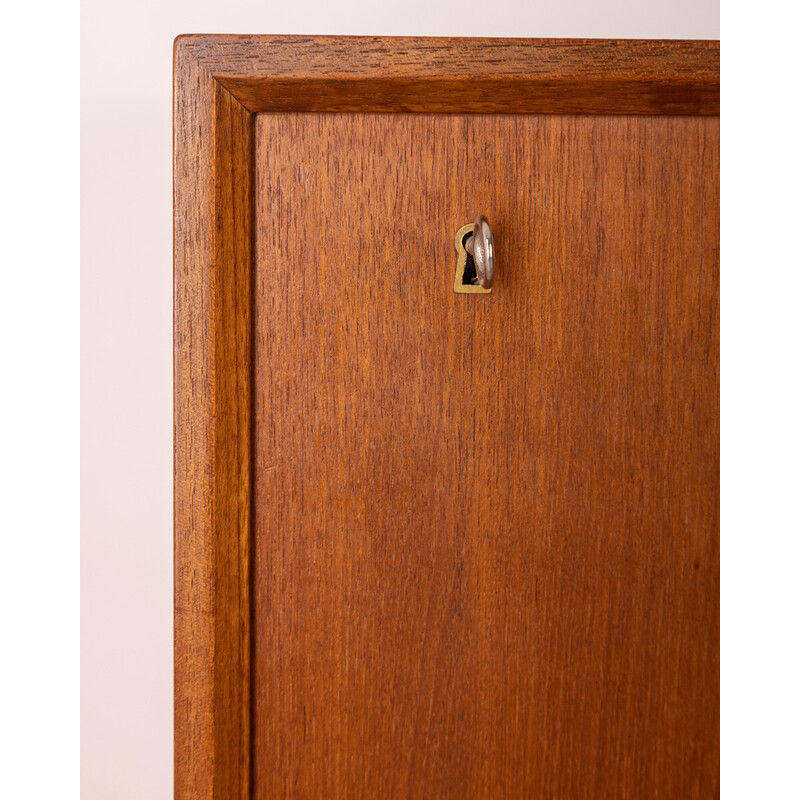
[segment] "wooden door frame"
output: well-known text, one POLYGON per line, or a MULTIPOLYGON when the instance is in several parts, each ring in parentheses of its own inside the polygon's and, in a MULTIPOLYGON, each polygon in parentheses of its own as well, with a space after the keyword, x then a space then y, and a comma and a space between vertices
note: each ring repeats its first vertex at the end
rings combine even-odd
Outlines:
POLYGON ((342 37, 212 36, 189 35, 176 38, 174 50, 174 627, 175 797, 181 800, 245 800, 250 796, 253 446, 252 442, 255 113, 283 111, 719 115, 719 43, 715 41, 569 40, 342 37))

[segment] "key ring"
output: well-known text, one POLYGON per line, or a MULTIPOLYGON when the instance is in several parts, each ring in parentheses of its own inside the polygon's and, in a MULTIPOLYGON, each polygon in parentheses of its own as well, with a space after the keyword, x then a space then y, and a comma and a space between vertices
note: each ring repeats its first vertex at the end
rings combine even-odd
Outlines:
POLYGON ((465 249, 473 255, 478 281, 482 288, 487 289, 492 288, 494 273, 494 251, 492 234, 488 220, 485 215, 479 215, 475 220, 473 228, 473 236, 466 242, 465 249))

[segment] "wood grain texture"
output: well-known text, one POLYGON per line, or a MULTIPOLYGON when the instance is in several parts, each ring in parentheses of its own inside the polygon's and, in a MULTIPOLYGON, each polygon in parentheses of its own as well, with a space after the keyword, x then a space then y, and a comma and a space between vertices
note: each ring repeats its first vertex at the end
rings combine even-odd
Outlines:
POLYGON ((253 794, 254 798, 710 798, 718 795, 719 383, 718 228, 719 119, 678 117, 262 114, 256 124, 255 451, 253 794), (495 290, 489 297, 453 294, 454 230, 482 211, 492 222, 497 256, 495 290))
POLYGON ((522 113, 719 114, 719 45, 718 41, 638 40, 467 39, 457 38, 230 36, 187 36, 176 39, 176 46, 214 76, 251 111, 326 111, 522 113))
MULTIPOLYGON (((179 37, 175 47, 175 798, 247 798, 271 785, 277 796, 296 796, 302 786, 351 792, 344 782, 353 778, 351 797, 361 791, 418 792, 426 775, 440 789, 452 776, 457 788, 477 786, 478 797, 494 790, 512 796, 522 786, 561 786, 578 797, 577 778, 559 777, 521 759, 534 744, 561 760, 572 745, 587 759, 587 742, 600 744, 600 759, 623 759, 618 778, 633 781, 636 770, 655 787, 678 754, 696 766, 696 791, 712 784, 707 704, 716 702, 715 695, 695 705, 699 728, 680 744, 673 737, 656 744, 654 737, 671 730, 685 730, 691 715, 684 683, 693 674, 700 684, 709 687, 707 651, 692 650, 694 634, 705 625, 716 581, 715 542, 710 540, 687 587, 680 583, 675 560, 678 540, 695 549, 710 529, 699 525, 702 495, 713 505, 714 485, 690 483, 716 470, 712 442, 700 438, 702 419, 714 422, 707 381, 716 359, 716 305, 705 330, 691 315, 706 311, 709 268, 716 282, 715 262, 707 261, 717 207, 699 207, 698 173, 687 174, 688 167, 706 171, 706 193, 713 191, 716 166, 716 120, 653 120, 642 128, 661 147, 671 210, 658 233, 646 227, 655 221, 661 198, 652 196, 652 180, 643 218, 623 214, 607 222, 612 228, 584 226, 583 213, 571 205, 580 186, 579 209, 598 209, 589 160, 601 181, 603 158, 583 153, 580 168, 564 169, 571 182, 564 185, 549 160, 579 149, 589 130, 565 117, 563 129, 553 119, 485 117, 483 123, 505 137, 513 129, 527 140, 504 156, 516 158, 514 173, 504 166, 507 188, 495 181, 496 198, 461 183, 469 165, 462 148, 490 155, 498 143, 482 138, 488 132, 466 117, 420 117, 438 134, 468 136, 465 142, 436 142, 424 130, 411 146, 410 117, 397 117, 397 134, 390 134, 392 116, 348 118, 355 125, 348 133, 341 116, 265 115, 261 139, 271 141, 267 121, 309 133, 318 150, 298 141, 293 162, 290 141, 272 143, 277 171, 290 177, 297 208, 309 219, 295 220, 287 193, 267 187, 262 171, 261 207, 281 209, 280 221, 306 236, 312 220, 332 220, 332 209, 303 193, 343 176, 366 182, 339 187, 337 224, 359 209, 353 245, 360 255, 376 256, 375 269, 389 263, 386 240, 377 238, 370 220, 379 219, 392 232, 392 267, 400 298, 419 264, 403 261, 400 230, 408 210, 428 209, 423 228, 438 227, 466 186, 457 215, 475 213, 477 203, 507 239, 500 252, 528 234, 518 233, 514 219, 528 219, 530 258, 549 258, 548 298, 557 304, 535 306, 541 319, 514 304, 518 324, 535 326, 537 347, 547 346, 559 357, 540 364, 538 349, 527 398, 502 402, 522 404, 522 416, 515 422, 504 419, 501 442, 513 442, 502 466, 509 471, 528 462, 535 472, 520 478, 527 502, 541 505, 532 519, 547 535, 535 544, 536 560, 528 552, 535 547, 514 551, 507 528, 496 544, 466 545, 467 525, 485 525, 486 498, 474 497, 469 487, 476 478, 496 480, 497 454, 488 463, 479 458, 482 439, 470 434, 465 420, 453 420, 447 415, 464 408, 459 392, 489 374, 485 363, 466 368, 468 328, 458 342, 451 337, 431 350, 410 350, 418 361, 414 372, 401 345, 410 310, 396 298, 385 309, 380 336, 356 353, 342 338, 356 329, 360 342, 376 321, 356 304, 352 321, 334 316, 330 306, 310 306, 292 334, 296 343, 281 351, 277 338, 282 332, 265 333, 265 287, 257 326, 254 311, 255 111, 432 111, 474 113, 715 114, 718 108, 719 50, 716 42, 370 39, 369 37, 179 37), (322 448, 324 480, 308 484, 313 477, 304 455, 293 464, 295 490, 280 483, 287 473, 268 449, 267 421, 295 402, 287 385, 267 383, 294 363, 302 375, 294 348, 308 346, 308 328, 318 331, 332 349, 327 355, 316 353, 344 372, 335 393, 322 396, 311 422, 306 417, 292 423, 296 427, 286 444, 322 448), (281 584, 259 585, 260 605, 255 604, 252 560, 255 476, 260 481, 262 502, 270 494, 309 503, 309 519, 321 519, 320 498, 331 499, 331 518, 338 526, 315 532, 320 538, 308 553, 299 551, 308 529, 260 528, 260 576, 279 568, 268 559, 282 559, 281 584), (557 677, 572 659, 598 647, 598 636, 605 635, 612 652, 595 682, 606 700, 613 695, 612 680, 621 675, 620 702, 623 704, 623 727, 609 734, 610 722, 598 722, 591 714, 584 733, 577 732, 577 707, 564 716, 562 725, 548 705, 555 696, 563 709, 569 697, 587 703, 586 675, 557 677), (530 592, 541 602, 540 584, 523 588, 519 610, 514 610, 511 588, 523 586, 515 569, 559 567, 562 581, 543 604, 550 622, 513 657, 518 683, 505 690, 501 673, 489 675, 493 668, 508 670, 511 636, 526 632, 521 615, 530 612, 530 592), (627 473, 629 488, 641 498, 641 508, 612 493, 603 501, 603 490, 621 491, 623 468, 631 470, 616 436, 644 451, 648 430, 692 489, 683 502, 691 513, 686 515, 683 541, 672 536, 685 506, 675 500, 675 474, 654 472, 655 445, 642 457, 642 477, 627 473), (580 533, 564 527, 577 521, 592 522, 592 509, 600 508, 600 544, 625 543, 623 567, 645 566, 627 596, 623 572, 614 580, 581 549, 580 533), (314 759, 300 767, 296 759, 309 754, 298 749, 297 729, 280 731, 266 722, 275 687, 271 670, 293 668, 286 696, 274 707, 283 721, 298 721, 293 703, 308 690, 315 705, 304 710, 303 736, 314 743, 314 759), (634 379, 661 380, 670 370, 672 400, 662 394, 632 396, 612 423, 603 422, 601 445, 591 444, 590 413, 569 403, 592 401, 593 412, 609 412, 634 379), (423 423, 415 406, 408 421, 403 404, 439 380, 417 374, 444 356, 455 377, 443 400, 436 395, 424 396, 441 419, 423 423), (350 662, 349 626, 358 618, 344 616, 345 602, 360 603, 365 630, 380 632, 375 642, 387 651, 423 636, 403 667, 381 655, 364 637, 350 662), (641 262, 636 269, 628 256, 620 279, 609 288, 602 285, 593 257, 616 252, 609 239, 621 231, 641 262), (684 332, 685 361, 681 363, 670 338, 646 367, 637 320, 648 319, 647 340, 652 345, 655 323, 676 322, 676 336, 684 332), (606 339, 579 339, 574 319, 610 305, 609 292, 631 311, 631 320, 613 333, 594 317, 586 322, 586 337, 600 332, 606 339), (274 375, 259 375, 258 397, 261 404, 260 461, 255 463, 253 332, 260 332, 262 351, 275 355, 274 375), (625 611, 620 621, 601 620, 598 632, 586 634, 586 614, 599 614, 616 601, 639 598, 645 590, 664 589, 656 596, 659 606, 625 611), (602 345, 612 340, 633 356, 609 398, 597 394, 608 385, 590 382, 591 369, 617 367, 602 345), (549 660, 535 675, 545 675, 547 699, 531 708, 519 704, 534 684, 519 677, 533 648, 544 648, 549 660), (542 164, 551 164, 520 218, 502 210, 530 180, 527 158, 535 146, 534 177, 542 164), (674 263, 651 290, 628 286, 636 271, 662 266, 674 249, 678 256, 687 255, 676 284, 666 280, 679 268, 674 263), (311 606, 321 624, 327 619, 339 640, 309 639, 312 623, 295 616, 324 592, 333 605, 327 611, 311 606), (648 668, 662 654, 668 660, 656 673, 660 681, 643 689, 642 665, 625 671, 631 647, 643 646, 648 668), (667 521, 663 540, 630 543, 624 536, 662 511, 667 521), (316 431, 330 432, 333 415, 347 423, 334 441, 358 447, 352 453, 334 451, 309 437, 309 425, 316 431), (305 654, 294 645, 272 655, 287 662, 276 665, 264 656, 264 642, 285 640, 290 622, 310 650, 305 654), (701 417, 686 424, 684 451, 671 438, 690 388, 701 417), (395 511, 400 517, 371 544, 350 534, 347 524, 382 524, 395 511), (386 464, 357 478, 356 465, 366 465, 365 434, 375 460, 385 446, 374 438, 376 430, 386 430, 386 464), (453 442, 425 444, 424 437, 458 432, 459 484, 452 488, 453 442), (415 382, 388 393, 386 368, 375 357, 400 358, 399 380, 415 382), (411 548, 400 554, 401 535, 398 526, 413 523, 419 510, 434 514, 420 530, 411 529, 411 548), (617 472, 587 477, 589 450, 614 457, 608 462, 617 472), (338 585, 320 583, 331 576, 329 547, 339 533, 348 533, 334 555, 344 571, 338 585), (308 665, 341 668, 350 682, 338 688, 323 672, 317 685, 308 665), (554 470, 552 451, 533 449, 531 431, 567 448, 554 470), (710 215, 703 219, 672 207, 679 201, 676 174, 693 195, 688 209, 710 215), (337 148, 362 141, 376 145, 373 153, 352 154, 349 167, 337 148), (358 704, 364 678, 377 679, 367 696, 380 704, 363 715, 358 704), (403 676, 429 701, 447 696, 447 707, 415 705, 403 676), (624 525, 616 539, 608 532, 608 503, 621 513, 624 525), (397 753, 401 769, 393 776, 384 770, 394 744, 415 746, 397 753), (584 265, 588 310, 568 263, 584 265), (712 341, 709 361, 690 373, 690 357, 712 341), (481 723, 465 751, 462 729, 453 723, 457 711, 463 725, 481 723), (434 182, 412 201, 410 182, 427 173, 434 182), (632 416, 639 428, 631 431, 623 413, 634 401, 652 402, 632 416), (656 762, 636 762, 624 749, 630 739, 656 762), (658 712, 637 734, 633 722, 632 704, 643 713, 658 712), (527 733, 505 752, 500 737, 517 727, 527 733), (359 428, 359 403, 381 402, 377 410, 365 416, 366 429, 359 428), (565 643, 555 633, 577 615, 574 637, 565 643), (420 581, 439 580, 427 599, 412 590, 420 581), (685 603, 698 604, 696 629, 685 623, 685 603), (370 480, 388 505, 376 507, 365 488, 370 480), (353 373, 342 359, 362 354, 369 359, 353 373), (573 487, 576 512, 564 510, 564 486, 573 487), (669 672, 677 646, 687 660, 678 673, 669 672), (548 211, 542 228, 538 206, 543 200, 562 202, 548 211), (550 425, 545 434, 533 425, 531 407, 550 425), (555 608, 569 587, 576 607, 555 608), (699 474, 698 451, 709 454, 708 473, 699 474), (451 609, 460 622, 451 631, 441 615, 451 609), (360 752, 355 738, 369 732, 376 735, 360 752), (568 359, 567 344, 580 346, 576 366, 568 359), (483 776, 480 765, 497 756, 496 768, 483 776), (260 645, 254 640, 252 615, 258 610, 260 645), (369 569, 387 581, 384 597, 369 569), (348 516, 342 516, 343 491, 351 498, 348 516), (654 627, 666 637, 662 653, 653 634, 654 627), (459 581, 442 579, 455 563, 459 581), (398 460, 399 437, 411 448, 398 460), (533 486, 548 492, 533 499, 526 492, 533 486), (567 228, 555 226, 555 216, 566 214, 567 228), (443 206, 431 205, 430 192, 439 193, 443 206), (396 160, 409 149, 413 157, 405 165, 396 160), (600 598, 594 612, 588 608, 593 592, 600 598), (358 198, 366 187, 374 207, 358 198), (665 620, 665 609, 678 610, 674 621, 665 620), (511 582, 505 589, 499 580, 510 570, 511 582), (378 726, 380 716, 390 725, 389 735, 378 726), (404 599, 398 582, 411 581, 404 599), (489 683, 476 687, 477 677, 489 675, 489 683), (671 140, 657 125, 671 125, 671 140), (443 492, 438 506, 431 485, 443 492), (319 558, 328 573, 314 572, 319 558), (274 761, 250 758, 268 752, 274 761), (550 133, 536 145, 529 137, 550 133), (523 784, 508 777, 521 770, 523 784), (474 709, 459 697, 479 700, 474 709), (357 388, 371 392, 367 397, 352 394, 357 388), (266 679, 253 682, 253 668, 266 679), (522 557, 504 566, 498 559, 522 557), (697 130, 697 139, 689 141, 687 131, 697 130), (261 660, 251 664, 254 646, 261 660), (583 260, 563 261, 576 255, 575 246, 583 260), (335 703, 320 717, 328 699, 335 703)), ((341 257, 324 248, 313 261, 308 238, 295 242, 291 259, 296 284, 276 311, 285 316, 299 311, 288 302, 304 300, 316 273, 347 304, 356 294, 341 257)), ((438 283, 440 270, 452 282, 452 264, 445 263, 452 231, 445 231, 429 252, 435 254, 433 277, 426 258, 425 280, 438 283)), ((601 126, 609 139, 623 132, 631 149, 651 141, 638 139, 633 119, 619 119, 619 129, 607 118, 581 124, 601 126)), ((612 190, 627 187, 629 199, 636 183, 630 171, 622 184, 617 173, 604 179, 606 211, 612 190)), ((410 346, 418 349, 424 313, 432 309, 427 299, 411 317, 410 346)), ((388 276, 368 285, 371 299, 384 302, 388 276)), ((275 519, 296 523, 297 506, 277 509, 275 519)), ((670 786, 684 789, 689 766, 676 770, 670 786)), ((506 525, 522 517, 518 504, 498 516, 506 525)), ((477 387, 477 398, 485 400, 497 376, 477 387)), ((270 233, 262 227, 259 242, 264 258, 270 233)), ((530 364, 519 358, 508 366, 520 372, 530 364)), ((307 384, 333 393, 332 383, 307 384)), ((705 626, 712 649, 716 628, 705 626)), ((441 330, 442 318, 431 321, 431 331, 441 330)), ((275 279, 286 280, 286 260, 275 279)), ((607 790, 613 774, 598 779, 607 790)), ((262 169, 270 149, 261 149, 262 169)), ((626 169, 643 162, 634 156, 626 169)))
POLYGON ((252 296, 253 116, 193 60, 177 52, 175 65, 174 128, 175 168, 175 377, 175 796, 182 799, 249 798, 250 660, 250 582, 249 567, 251 491, 252 296))

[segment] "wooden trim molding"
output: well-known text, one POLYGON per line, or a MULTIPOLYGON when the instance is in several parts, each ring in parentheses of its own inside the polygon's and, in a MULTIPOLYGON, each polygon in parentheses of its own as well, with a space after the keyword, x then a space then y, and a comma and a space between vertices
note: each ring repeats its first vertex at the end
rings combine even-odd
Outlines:
POLYGON ((174 309, 175 374, 174 484, 175 520, 175 797, 180 798, 247 798, 249 769, 250 601, 249 561, 251 502, 251 241, 253 197, 253 116, 189 54, 177 47, 175 60, 174 309))
POLYGON ((638 114, 719 114, 719 43, 712 41, 496 40, 350 37, 181 36, 176 40, 174 58, 174 398, 175 608, 175 796, 181 800, 246 800, 250 794, 251 620, 252 388, 254 113, 284 111, 638 114))
POLYGON ((176 50, 191 56, 250 111, 470 112, 481 113, 719 114, 719 41, 464 39, 442 38, 184 36, 176 40, 176 50))

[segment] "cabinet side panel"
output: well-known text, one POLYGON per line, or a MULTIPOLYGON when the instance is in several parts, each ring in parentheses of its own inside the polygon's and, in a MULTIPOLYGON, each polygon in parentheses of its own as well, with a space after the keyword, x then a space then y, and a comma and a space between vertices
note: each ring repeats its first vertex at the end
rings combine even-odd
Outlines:
POLYGON ((214 656, 213 525, 214 370, 213 301, 213 202, 214 158, 213 81, 181 47, 176 47, 174 79, 174 396, 175 632, 174 655, 175 689, 175 796, 180 800, 204 800, 213 797, 214 754, 214 656))

